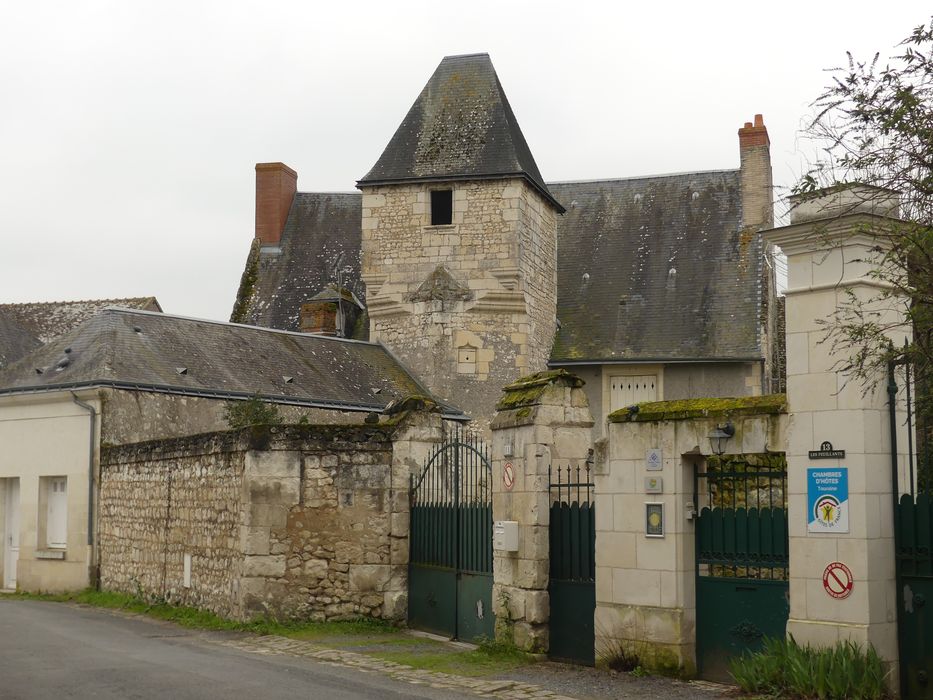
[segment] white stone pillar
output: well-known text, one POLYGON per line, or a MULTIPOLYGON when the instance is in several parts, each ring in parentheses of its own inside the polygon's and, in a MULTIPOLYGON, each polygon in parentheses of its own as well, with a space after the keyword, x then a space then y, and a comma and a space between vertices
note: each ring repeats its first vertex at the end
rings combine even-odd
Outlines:
MULTIPOLYGON (((875 192, 854 186, 795 203, 791 225, 767 232, 768 241, 779 246, 788 257, 788 286, 786 298, 787 390, 790 419, 787 444, 790 578, 790 617, 786 631, 800 643, 826 647, 844 639, 873 646, 892 669, 892 687, 896 687, 897 657, 896 600, 890 434, 885 375, 881 372, 867 385, 848 378, 842 370, 848 363, 846 353, 826 340, 826 322, 853 297, 864 302, 877 298, 883 283, 872 275, 880 241, 867 233, 893 213, 896 204, 887 193, 880 212, 875 192), (808 498, 808 469, 838 469, 848 480, 848 528, 833 522, 820 532, 808 531, 808 522, 814 519, 808 498), (847 597, 835 597, 825 590, 824 575, 829 565, 839 562, 850 570, 853 584, 847 597), (845 450, 844 459, 811 459, 809 451, 819 451, 823 442, 830 442, 834 450, 845 450)), ((899 322, 902 316, 896 299, 875 307, 880 322, 899 322)), ((837 596, 846 577, 844 569, 826 580, 837 596)), ((892 342, 903 343, 905 327, 899 337, 892 334, 892 342)))

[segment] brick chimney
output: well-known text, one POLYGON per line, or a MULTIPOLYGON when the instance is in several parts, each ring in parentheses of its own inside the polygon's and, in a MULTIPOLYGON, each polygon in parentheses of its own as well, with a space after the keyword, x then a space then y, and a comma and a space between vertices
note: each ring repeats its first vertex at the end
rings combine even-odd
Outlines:
POLYGON ((338 304, 334 301, 314 301, 300 305, 300 332, 305 333, 332 336, 338 335, 337 323, 338 311, 338 304))
POLYGON ((761 113, 754 116, 754 122, 747 122, 738 131, 740 150, 740 164, 743 208, 743 225, 757 230, 773 228, 773 188, 770 155, 770 140, 761 113))
POLYGON ((289 211, 297 189, 297 173, 282 162, 256 163, 256 201, 255 236, 260 239, 262 245, 278 245, 285 226, 289 211))

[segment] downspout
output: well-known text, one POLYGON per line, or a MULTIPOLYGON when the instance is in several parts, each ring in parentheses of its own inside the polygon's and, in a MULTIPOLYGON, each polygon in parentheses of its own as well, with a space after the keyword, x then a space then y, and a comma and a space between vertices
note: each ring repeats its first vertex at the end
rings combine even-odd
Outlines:
POLYGON ((71 392, 74 403, 89 412, 90 420, 88 454, 88 491, 87 534, 87 543, 91 550, 89 554, 91 559, 89 563, 93 572, 95 556, 93 552, 94 536, 93 530, 94 520, 94 487, 95 483, 94 472, 94 460, 96 436, 97 411, 93 406, 80 400, 75 393, 71 392))

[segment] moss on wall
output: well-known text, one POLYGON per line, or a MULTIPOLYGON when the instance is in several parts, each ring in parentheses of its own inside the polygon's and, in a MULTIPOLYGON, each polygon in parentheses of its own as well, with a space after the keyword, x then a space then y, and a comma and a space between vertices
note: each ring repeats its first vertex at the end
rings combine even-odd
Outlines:
POLYGON ((648 402, 620 409, 610 414, 607 419, 612 423, 670 420, 683 420, 697 418, 713 418, 720 417, 727 418, 746 415, 778 414, 787 412, 787 398, 785 394, 770 394, 772 395, 732 398, 703 398, 668 401, 648 402))
POLYGON ((550 385, 560 385, 570 387, 580 387, 584 386, 584 381, 575 375, 562 369, 538 372, 521 378, 503 388, 504 395, 497 401, 496 411, 510 410, 535 405, 550 385))

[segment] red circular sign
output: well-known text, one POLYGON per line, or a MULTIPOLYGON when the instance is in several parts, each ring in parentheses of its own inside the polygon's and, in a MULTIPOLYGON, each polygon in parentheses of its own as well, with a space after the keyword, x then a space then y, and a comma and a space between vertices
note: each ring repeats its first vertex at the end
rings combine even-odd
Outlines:
POLYGON ((513 466, 511 462, 505 462, 503 469, 503 482, 506 489, 510 491, 513 488, 515 479, 513 466))
POLYGON ((823 586, 829 596, 838 599, 843 599, 849 596, 853 588, 853 576, 851 570, 844 564, 840 562, 833 562, 826 567, 823 573, 823 586))

